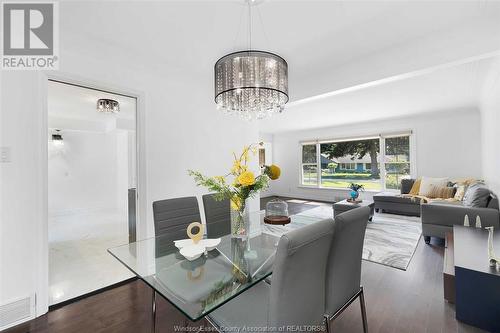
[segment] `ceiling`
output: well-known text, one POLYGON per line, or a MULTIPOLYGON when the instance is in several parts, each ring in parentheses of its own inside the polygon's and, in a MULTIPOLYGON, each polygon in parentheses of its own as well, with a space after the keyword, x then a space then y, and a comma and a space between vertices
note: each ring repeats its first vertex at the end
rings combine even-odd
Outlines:
POLYGON ((135 129, 136 102, 135 98, 103 92, 97 90, 51 81, 48 82, 48 108, 49 126, 63 130, 107 131, 118 128, 127 129, 135 129), (101 113, 96 111, 97 100, 101 98, 106 98, 118 101, 120 105, 120 113, 101 113))
POLYGON ((450 111, 454 110, 459 111, 466 108, 477 109, 484 81, 493 59, 486 59, 457 66, 436 70, 429 73, 374 86, 350 91, 304 103, 298 103, 288 106, 283 114, 261 121, 260 128, 262 132, 276 133, 280 132, 324 127, 400 117, 435 112, 450 111))
MULTIPOLYGON (((289 62, 290 80, 298 80, 315 72, 320 72, 325 66, 336 66, 386 48, 441 30, 477 20, 494 20, 500 17, 500 2, 471 1, 286 1, 267 0, 260 3, 253 11, 253 20, 252 48, 264 49, 280 54, 289 62)), ((74 34, 79 34, 91 40, 102 40, 115 50, 113 56, 117 58, 133 56, 143 60, 152 68, 168 71, 181 71, 189 75, 213 75, 213 65, 218 58, 231 51, 247 48, 247 15, 243 0, 215 1, 184 1, 65 1, 61 3, 60 18, 62 45, 72 45, 77 47, 80 41, 74 39, 74 34), (116 52, 117 48, 125 52, 116 52)))
MULTIPOLYGON (((477 106, 479 91, 490 61, 481 56, 490 50, 500 51, 500 1, 304 1, 264 0, 253 11, 252 48, 272 51, 282 55, 289 63, 289 81, 291 104, 283 115, 261 123, 261 130, 269 132, 318 127, 455 108, 477 106), (303 99, 332 92, 332 96, 305 103, 293 104, 303 99), (365 84, 396 75, 400 75, 400 79, 374 84, 366 88, 365 84), (353 91, 342 89, 347 87, 365 87, 353 91), (433 68, 416 74, 414 71, 433 68), (439 67, 455 62, 454 66, 439 67)), ((61 45, 81 54, 103 58, 150 71, 167 78, 212 78, 214 61, 228 52, 247 48, 247 12, 242 0, 208 1, 61 1, 60 6, 60 23, 61 45)), ((215 107, 212 100, 207 101, 207 107, 215 107)))

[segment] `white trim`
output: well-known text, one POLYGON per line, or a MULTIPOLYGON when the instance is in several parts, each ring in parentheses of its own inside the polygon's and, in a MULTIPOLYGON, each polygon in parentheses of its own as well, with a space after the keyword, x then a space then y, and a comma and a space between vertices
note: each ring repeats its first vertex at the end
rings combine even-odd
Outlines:
POLYGON ((417 158, 417 151, 416 142, 417 144, 416 137, 416 131, 412 131, 412 133, 410 136, 410 172, 412 179, 416 179, 418 175, 417 162, 416 164, 417 158))
POLYGON ((39 196, 38 207, 34 208, 40 212, 41 219, 36 228, 36 245, 38 258, 34 276, 35 295, 36 299, 35 310, 35 317, 42 315, 48 311, 48 300, 49 284, 48 279, 49 271, 48 267, 49 263, 48 234, 48 147, 47 143, 48 131, 48 76, 41 71, 38 75, 38 86, 36 98, 39 102, 38 106, 41 108, 38 117, 40 117, 39 122, 41 124, 38 135, 40 144, 38 162, 39 160, 39 183, 37 187, 39 190, 39 196))
MULTIPOLYGON (((346 191, 350 192, 351 190, 348 188, 344 188, 326 187, 322 186, 318 187, 313 185, 298 185, 297 188, 308 189, 334 191, 346 191)), ((385 190, 381 189, 379 190, 366 189, 362 192, 375 193, 377 193, 389 191, 395 191, 391 189, 385 190)))
POLYGON ((317 158, 316 166, 317 170, 316 168, 317 177, 316 178, 318 188, 321 184, 321 171, 322 173, 321 164, 321 157, 320 142, 316 143, 316 160, 317 158))
POLYGON ((391 137, 395 137, 407 135, 413 135, 413 129, 402 129, 404 130, 397 131, 385 132, 374 134, 363 135, 348 137, 340 137, 320 138, 298 141, 302 145, 310 145, 320 143, 330 143, 350 141, 368 140, 373 139, 379 138, 383 136, 387 138, 391 137))
POLYGON ((48 246, 48 148, 47 144, 48 128, 48 81, 53 80, 78 85, 92 89, 96 89, 129 96, 136 98, 136 135, 137 191, 138 201, 136 234, 137 240, 148 238, 147 217, 147 205, 148 201, 147 190, 146 134, 145 93, 137 90, 97 81, 69 73, 60 72, 39 72, 38 79, 37 99, 41 109, 39 113, 41 126, 38 134, 40 143, 39 168, 39 207, 35 207, 41 212, 41 220, 37 228, 37 265, 34 277, 35 281, 36 307, 36 317, 48 312, 49 287, 48 260, 49 255, 48 246))
POLYGON ((379 155, 380 153, 379 170, 380 180, 381 190, 384 191, 387 189, 386 184, 386 174, 385 161, 386 157, 385 144, 385 136, 381 136, 379 140, 379 155))

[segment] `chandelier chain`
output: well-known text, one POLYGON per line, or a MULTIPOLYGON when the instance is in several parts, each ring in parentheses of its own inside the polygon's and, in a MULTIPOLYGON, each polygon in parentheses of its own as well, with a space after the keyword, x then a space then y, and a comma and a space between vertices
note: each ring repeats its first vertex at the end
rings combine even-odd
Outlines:
POLYGON ((251 50, 252 48, 252 4, 252 0, 248 0, 248 28, 249 32, 248 39, 248 45, 249 45, 248 49, 251 50))

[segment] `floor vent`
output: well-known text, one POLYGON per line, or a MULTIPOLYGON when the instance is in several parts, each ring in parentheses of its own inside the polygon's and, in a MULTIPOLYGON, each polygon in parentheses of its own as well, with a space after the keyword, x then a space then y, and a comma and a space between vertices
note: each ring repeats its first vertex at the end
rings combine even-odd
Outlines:
POLYGON ((28 297, 26 298, 20 299, 0 306, 0 330, 11 326, 16 323, 20 322, 24 319, 30 318, 33 314, 32 311, 34 308, 32 298, 28 297))

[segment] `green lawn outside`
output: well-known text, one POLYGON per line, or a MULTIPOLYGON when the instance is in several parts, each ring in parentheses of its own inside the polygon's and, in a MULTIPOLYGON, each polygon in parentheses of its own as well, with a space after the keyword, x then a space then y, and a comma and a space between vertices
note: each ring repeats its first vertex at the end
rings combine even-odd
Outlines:
MULTIPOLYGON (((337 180, 322 180, 321 186, 325 187, 338 188, 343 188, 347 189, 352 182, 353 181, 337 180)), ((379 190, 381 189, 381 185, 379 181, 373 182, 369 182, 357 181, 356 183, 364 185, 364 189, 367 190, 379 190)))
POLYGON ((371 173, 344 173, 346 172, 338 173, 333 173, 329 171, 322 171, 322 179, 339 179, 360 180, 377 179, 379 178, 374 178, 371 173))

